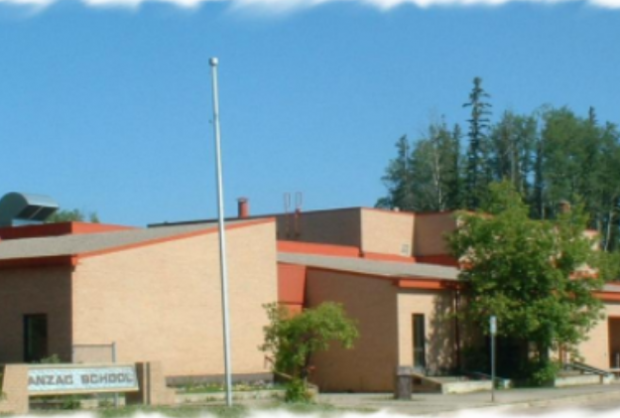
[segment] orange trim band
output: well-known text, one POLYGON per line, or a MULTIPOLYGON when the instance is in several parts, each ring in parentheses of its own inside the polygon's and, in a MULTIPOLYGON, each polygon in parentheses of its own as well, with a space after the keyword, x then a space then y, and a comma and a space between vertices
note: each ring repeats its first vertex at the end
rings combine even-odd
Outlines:
POLYGON ((417 260, 413 257, 404 256, 392 254, 377 253, 371 252, 362 252, 360 257, 372 260, 389 261, 411 263, 415 263, 417 260))
POLYGON ((593 292, 593 295, 597 298, 603 301, 616 302, 620 302, 620 293, 602 292, 593 292))
POLYGON ((404 289, 415 289, 438 290, 442 290, 455 289, 460 287, 460 283, 451 281, 436 279, 405 279, 403 280, 399 280, 397 284, 398 287, 404 289))
POLYGON ((65 235, 87 234, 127 230, 132 230, 137 228, 117 225, 79 222, 62 222, 57 223, 34 225, 26 225, 14 227, 6 227, 0 228, 0 238, 6 240, 29 238, 50 237, 65 235))
POLYGON ((285 253, 296 253, 335 256, 352 257, 358 258, 360 254, 359 248, 352 246, 346 246, 327 244, 322 244, 292 241, 279 240, 277 243, 277 251, 285 253))

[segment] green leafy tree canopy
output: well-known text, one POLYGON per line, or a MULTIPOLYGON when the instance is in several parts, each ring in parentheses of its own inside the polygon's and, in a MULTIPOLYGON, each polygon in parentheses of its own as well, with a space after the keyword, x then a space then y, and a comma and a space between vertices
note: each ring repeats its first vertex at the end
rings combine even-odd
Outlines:
POLYGON ((46 223, 76 222, 84 222, 87 220, 91 223, 99 223, 100 221, 96 212, 88 213, 88 214, 83 212, 78 209, 71 210, 60 210, 56 212, 47 219, 46 223))
POLYGON ((579 207, 558 215, 556 220, 533 220, 528 217, 529 209, 510 182, 491 183, 485 213, 458 213, 458 221, 460 226, 448 239, 452 254, 465 264, 458 277, 464 283, 468 302, 463 308, 462 315, 486 331, 489 316, 496 315, 498 323, 498 336, 527 341, 534 345, 540 365, 549 364, 548 354, 550 349, 558 346, 573 347, 584 339, 587 330, 594 326, 601 314, 602 303, 593 295, 593 291, 599 290, 611 273, 605 262, 606 254, 597 250, 592 239, 585 234, 586 218, 579 207))

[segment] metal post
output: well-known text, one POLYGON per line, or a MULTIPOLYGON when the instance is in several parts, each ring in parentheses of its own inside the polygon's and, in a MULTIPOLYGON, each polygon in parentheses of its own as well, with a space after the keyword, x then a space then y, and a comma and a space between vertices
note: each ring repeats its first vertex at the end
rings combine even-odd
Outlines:
POLYGON ((212 57, 209 62, 212 69, 213 99, 213 120, 215 136, 216 169, 217 181, 218 221, 221 277, 223 322, 224 350, 226 402, 227 406, 232 406, 232 389, 230 355, 230 342, 229 319, 227 271, 226 256, 226 247, 224 217, 222 174, 221 149, 220 140, 218 84, 217 75, 218 58, 212 57))
POLYGON ((495 402, 495 338, 496 340, 495 333, 494 335, 493 333, 491 342, 492 346, 492 376, 492 390, 491 395, 492 393, 491 400, 493 402, 495 402))
MULTIPOLYGON (((112 356, 112 361, 115 365, 117 362, 116 342, 112 342, 111 346, 112 356)), ((114 407, 118 409, 119 403, 119 396, 117 392, 115 392, 114 395, 114 407)))
POLYGON ((495 403, 495 362, 496 364, 495 357, 495 342, 497 326, 496 325, 496 317, 491 315, 490 320, 491 347, 491 378, 492 382, 491 395, 491 401, 495 403))

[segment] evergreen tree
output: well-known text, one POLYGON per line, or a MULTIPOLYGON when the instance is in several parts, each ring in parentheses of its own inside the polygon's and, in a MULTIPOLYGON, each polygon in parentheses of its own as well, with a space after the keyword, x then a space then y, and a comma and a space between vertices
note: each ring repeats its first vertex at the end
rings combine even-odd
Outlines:
POLYGON ((468 120, 469 124, 469 145, 467 153, 466 192, 466 204, 469 209, 474 209, 478 208, 485 195, 488 185, 492 179, 492 172, 489 160, 488 130, 490 125, 490 109, 491 105, 485 101, 491 96, 482 89, 482 79, 476 76, 473 81, 474 86, 469 96, 469 101, 462 106, 471 108, 471 116, 468 120))
POLYGON ((388 190, 388 195, 378 200, 375 207, 394 209, 392 208, 398 208, 404 210, 414 210, 414 203, 413 180, 411 167, 412 163, 411 160, 410 145, 405 134, 396 142, 397 153, 397 157, 389 162, 388 166, 382 180, 388 190))
POLYGON ((376 206, 383 208, 396 208, 409 211, 443 211, 459 208, 460 200, 460 131, 458 126, 451 132, 444 121, 429 124, 427 133, 412 144, 408 142, 406 136, 401 137, 397 143, 397 157, 390 162, 382 179, 388 190, 388 194, 377 201, 376 206))

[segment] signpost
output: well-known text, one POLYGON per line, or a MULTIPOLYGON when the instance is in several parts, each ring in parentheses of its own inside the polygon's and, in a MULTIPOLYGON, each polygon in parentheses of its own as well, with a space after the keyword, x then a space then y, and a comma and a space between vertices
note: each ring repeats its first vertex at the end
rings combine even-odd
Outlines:
POLYGON ((491 401, 495 403, 495 338, 497 331, 497 322, 495 316, 490 316, 490 327, 491 349, 491 381, 492 379, 491 401))

